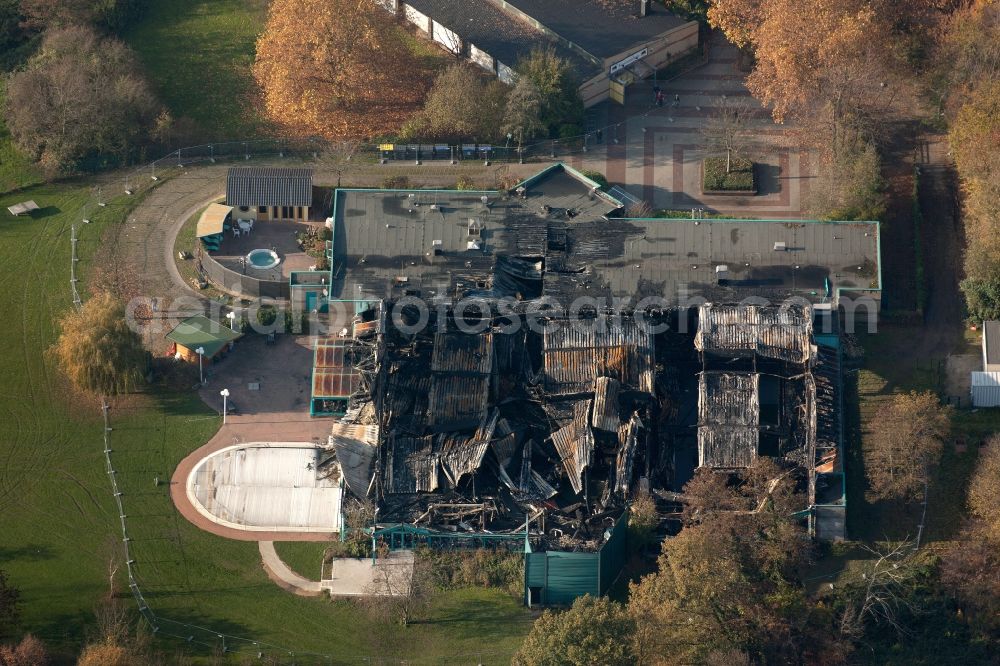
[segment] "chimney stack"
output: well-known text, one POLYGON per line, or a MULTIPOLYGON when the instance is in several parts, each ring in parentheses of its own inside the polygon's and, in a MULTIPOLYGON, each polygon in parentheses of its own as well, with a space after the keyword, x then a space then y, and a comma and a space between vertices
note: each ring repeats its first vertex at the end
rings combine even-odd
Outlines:
POLYGON ((650 6, 650 0, 639 0, 639 17, 641 18, 647 16, 650 6))

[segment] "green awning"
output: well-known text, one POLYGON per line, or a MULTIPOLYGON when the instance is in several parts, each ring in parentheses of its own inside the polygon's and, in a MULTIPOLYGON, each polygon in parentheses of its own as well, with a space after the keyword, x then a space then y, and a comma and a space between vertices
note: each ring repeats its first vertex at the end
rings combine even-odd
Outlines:
POLYGON ((166 335, 167 339, 193 351, 200 347, 205 348, 204 356, 210 358, 230 342, 242 337, 241 333, 231 330, 228 326, 211 320, 203 315, 194 315, 179 323, 171 332, 166 335))
POLYGON ((196 235, 199 238, 221 234, 223 233, 223 226, 226 219, 232 211, 232 207, 217 203, 213 203, 208 206, 202 214, 198 221, 196 235))

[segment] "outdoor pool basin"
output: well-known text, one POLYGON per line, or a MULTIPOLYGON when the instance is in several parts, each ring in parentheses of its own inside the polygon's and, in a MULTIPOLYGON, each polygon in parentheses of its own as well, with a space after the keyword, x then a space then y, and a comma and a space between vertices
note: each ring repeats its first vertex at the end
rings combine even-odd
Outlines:
POLYGON ((256 249, 249 252, 246 258, 248 266, 257 269, 269 269, 275 267, 280 263, 280 259, 277 253, 271 250, 265 249, 256 249))

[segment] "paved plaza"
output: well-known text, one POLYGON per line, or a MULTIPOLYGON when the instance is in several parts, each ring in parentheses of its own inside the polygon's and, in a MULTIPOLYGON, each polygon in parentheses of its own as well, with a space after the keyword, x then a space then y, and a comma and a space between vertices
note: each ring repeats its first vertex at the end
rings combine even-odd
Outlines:
POLYGON ((744 74, 737 67, 737 49, 723 39, 715 38, 710 42, 707 61, 679 77, 657 84, 667 93, 664 107, 654 106, 653 80, 638 81, 627 89, 625 106, 610 103, 606 122, 609 126, 596 149, 569 157, 566 161, 578 168, 602 171, 613 184, 621 185, 635 197, 643 199, 655 209, 680 209, 703 208, 711 212, 737 216, 772 219, 809 217, 803 209, 815 170, 815 156, 796 145, 792 128, 774 123, 769 114, 750 95, 743 84, 744 74), (758 163, 759 194, 755 196, 701 194, 701 161, 708 153, 702 133, 707 121, 731 98, 744 98, 754 113, 747 132, 752 135, 743 154, 758 163))

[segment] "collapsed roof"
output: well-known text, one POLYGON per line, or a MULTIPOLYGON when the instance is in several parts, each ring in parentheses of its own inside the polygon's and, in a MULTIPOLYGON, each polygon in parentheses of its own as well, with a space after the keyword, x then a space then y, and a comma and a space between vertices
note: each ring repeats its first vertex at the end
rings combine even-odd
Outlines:
MULTIPOLYGON (((473 330, 446 307, 432 314, 427 328, 412 334, 386 324, 407 310, 403 302, 383 302, 380 307, 393 310, 392 316, 379 315, 378 341, 343 339, 343 344, 360 348, 346 355, 372 368, 372 382, 353 395, 346 419, 360 425, 337 424, 331 438, 351 493, 380 501, 380 521, 431 524, 439 530, 521 531, 527 516, 548 525, 536 535, 553 548, 598 549, 607 518, 619 516, 636 487, 678 490, 685 481, 676 469, 690 431, 698 466, 730 472, 746 469, 760 456, 776 457, 807 468, 817 459, 817 396, 806 311, 778 320, 755 306, 698 309, 711 323, 714 311, 726 312, 728 326, 743 313, 750 329, 763 326, 765 344, 735 344, 727 357, 722 351, 730 338, 719 336, 712 355, 699 354, 695 340, 709 326, 699 321, 698 334, 678 332, 676 311, 666 332, 630 315, 603 315, 579 320, 560 316, 547 318, 541 331, 483 318, 473 330), (771 335, 775 326, 791 327, 794 331, 771 335), (744 355, 747 348, 762 351, 764 358, 744 355), (694 421, 687 425, 688 403, 695 411, 694 421)), ((829 423, 835 406, 828 393, 822 394, 823 423, 829 423)))

